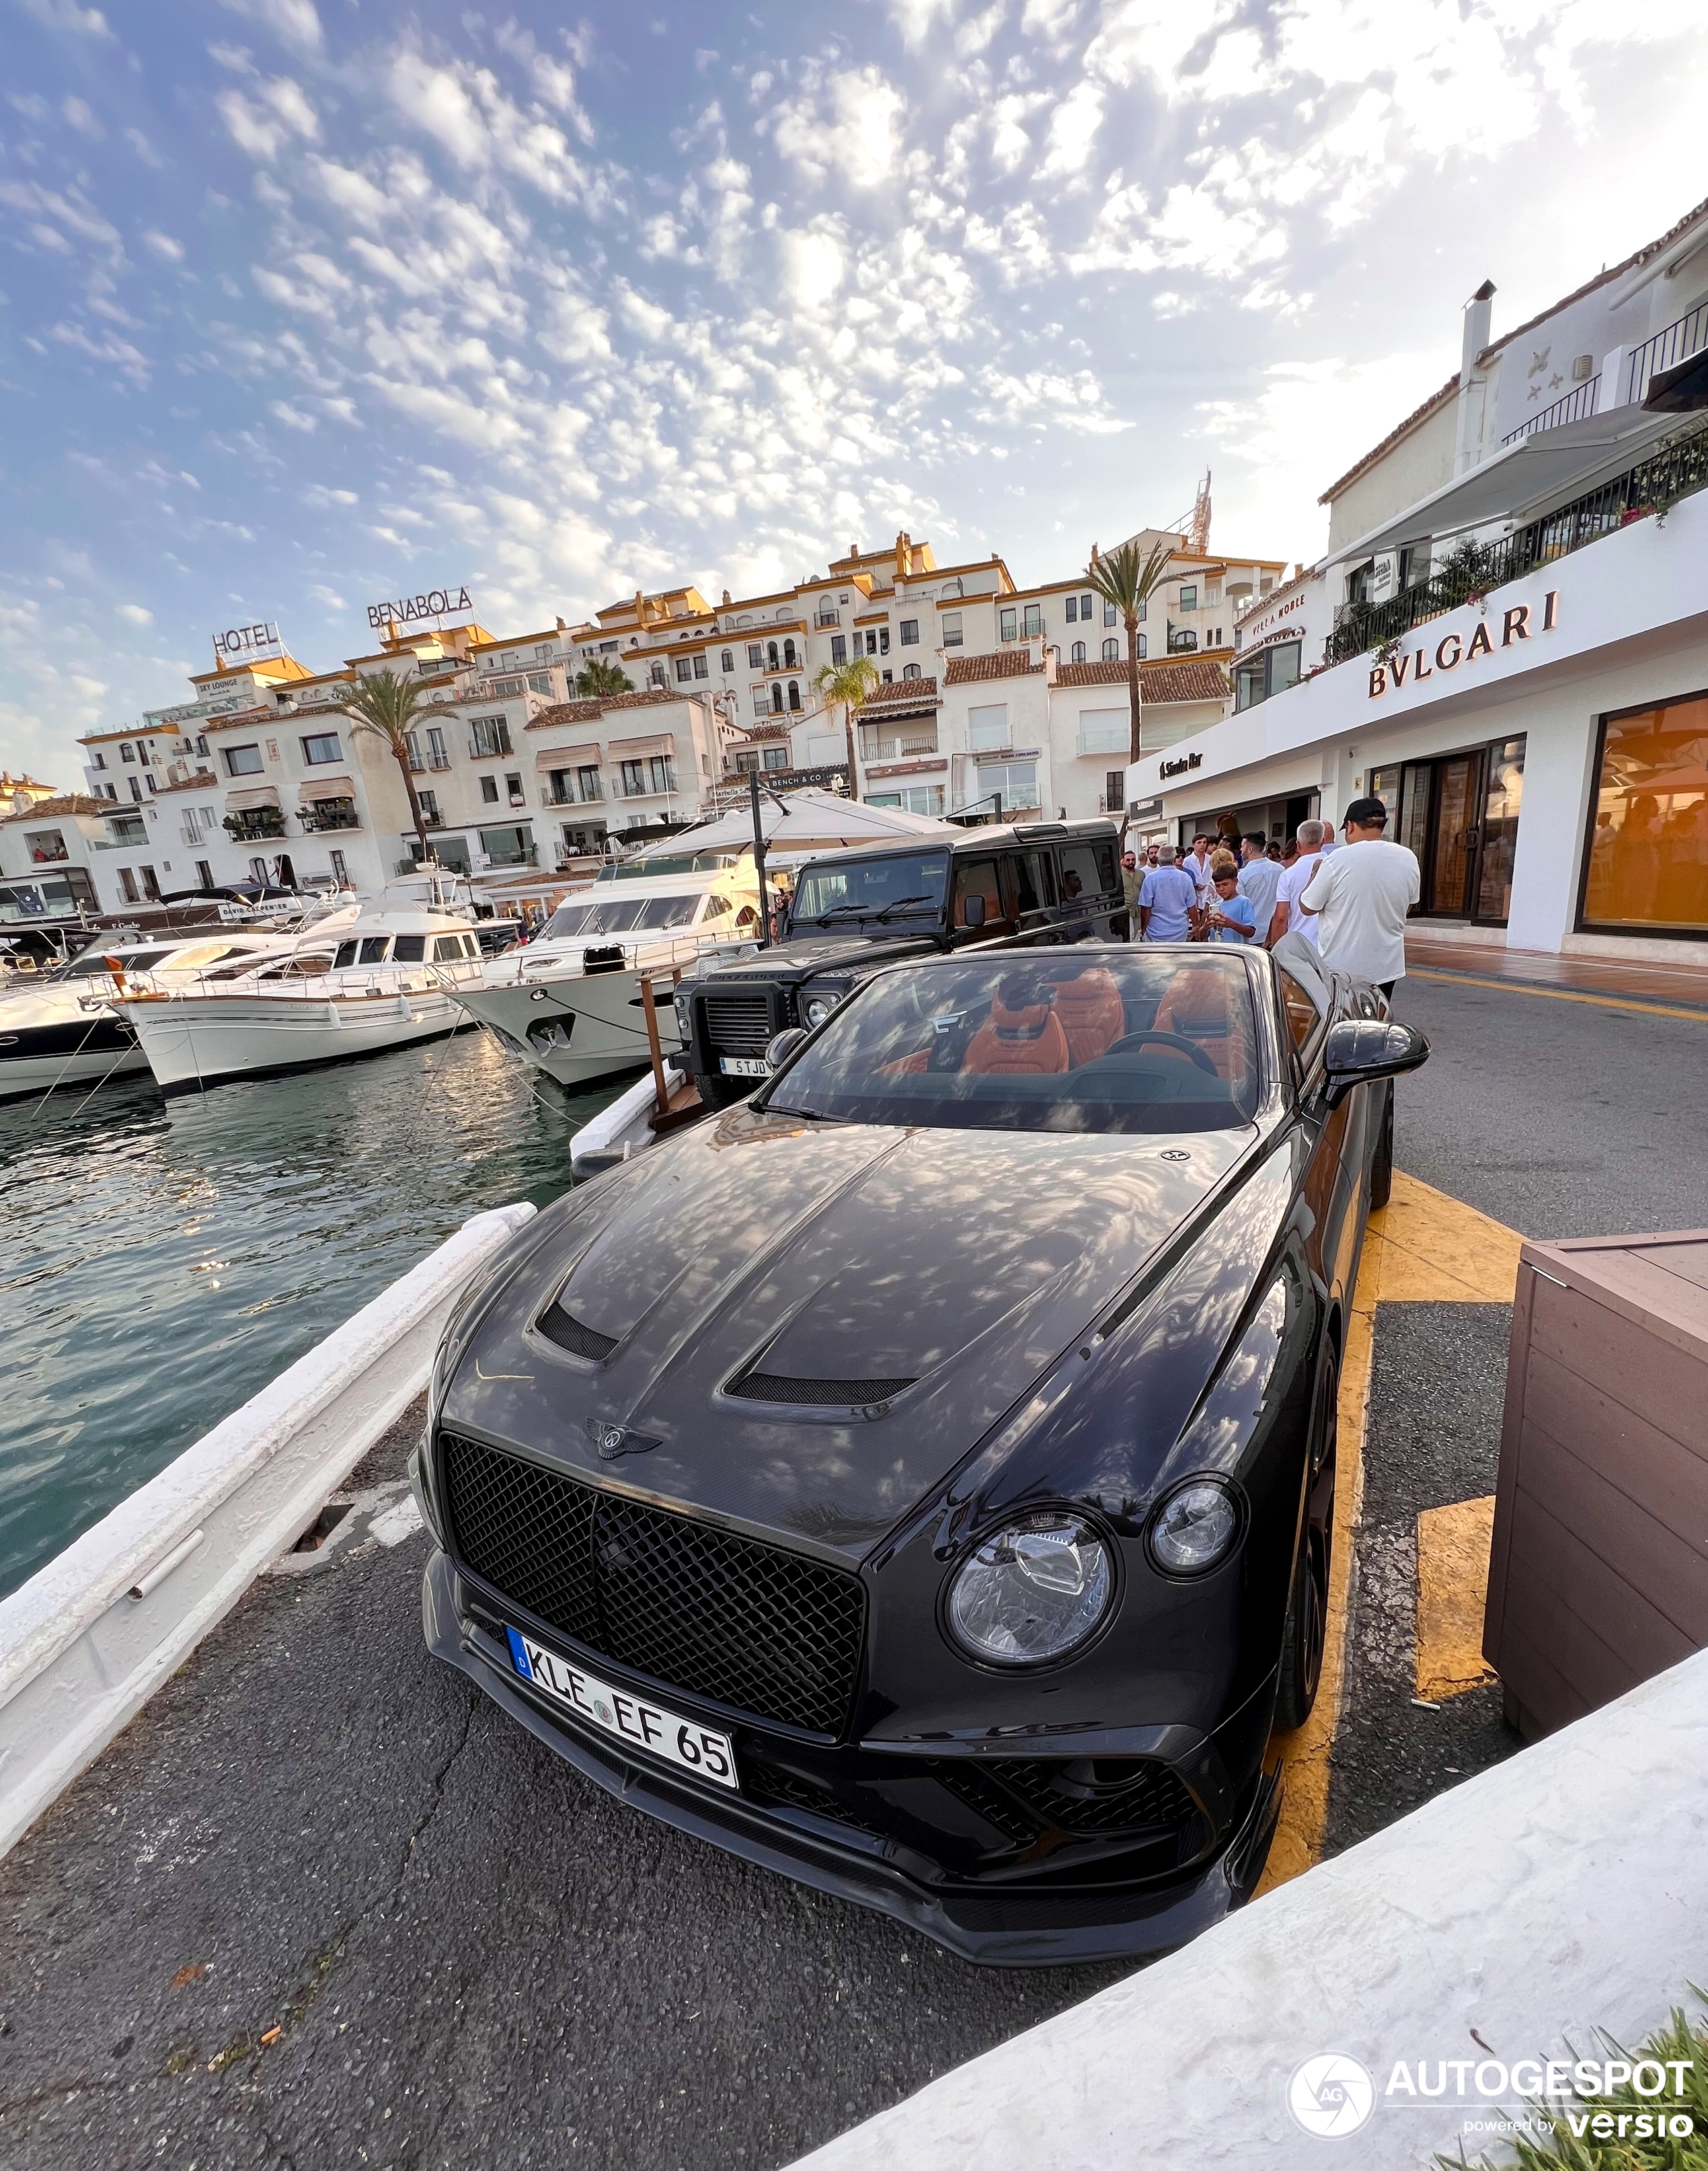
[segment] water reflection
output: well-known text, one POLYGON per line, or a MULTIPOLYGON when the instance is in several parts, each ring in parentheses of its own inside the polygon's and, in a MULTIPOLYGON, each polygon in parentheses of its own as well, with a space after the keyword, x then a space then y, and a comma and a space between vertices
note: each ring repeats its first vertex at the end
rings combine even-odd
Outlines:
POLYGON ((567 1186, 569 1134, 629 1082, 619 1078, 570 1094, 506 1055, 488 1036, 471 1034, 358 1063, 163 1102, 147 1078, 117 1080, 91 1099, 0 1107, 0 1158, 5 1166, 0 1306, 9 1381, 0 1428, 0 1594, 8 1589, 451 1232, 473 1211, 522 1198, 542 1205, 567 1186))

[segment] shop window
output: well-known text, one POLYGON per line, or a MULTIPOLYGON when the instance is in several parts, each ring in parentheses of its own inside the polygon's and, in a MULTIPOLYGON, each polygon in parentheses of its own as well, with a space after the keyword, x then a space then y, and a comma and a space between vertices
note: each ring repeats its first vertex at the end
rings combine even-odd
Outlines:
POLYGON ((1680 700, 1603 719, 1597 780, 1586 852, 1580 926, 1611 930, 1708 935, 1708 692, 1680 700))

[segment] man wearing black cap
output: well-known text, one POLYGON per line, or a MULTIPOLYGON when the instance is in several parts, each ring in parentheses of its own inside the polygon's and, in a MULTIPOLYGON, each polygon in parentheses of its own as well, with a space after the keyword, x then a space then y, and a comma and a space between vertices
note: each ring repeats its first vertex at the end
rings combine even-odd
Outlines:
POLYGON ((1384 838, 1388 812, 1383 800, 1371 796, 1353 801, 1344 812, 1346 848, 1322 859, 1298 903, 1303 914, 1319 918, 1319 948, 1325 964, 1376 983, 1389 997, 1405 971, 1404 932, 1407 914, 1421 895, 1421 871, 1412 851, 1384 838))

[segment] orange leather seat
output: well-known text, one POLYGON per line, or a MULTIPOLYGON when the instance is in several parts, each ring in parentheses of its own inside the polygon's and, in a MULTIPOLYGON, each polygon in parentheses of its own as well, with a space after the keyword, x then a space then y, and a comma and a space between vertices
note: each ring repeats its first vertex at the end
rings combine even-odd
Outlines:
POLYGON ((977 1075, 1051 1075, 1066 1072, 1071 1066, 1068 1037, 1043 989, 1025 982, 1006 982, 993 1000, 990 1014, 975 1034, 963 1060, 962 1072, 977 1075), (1027 1000, 1036 994, 1044 1000, 1027 1000))
POLYGON ((1100 1056, 1126 1032, 1125 1011, 1116 978, 1105 968, 1090 968, 1070 979, 1057 984, 1053 1012, 1066 1033, 1072 1065, 1076 1068, 1100 1056))
POLYGON ((1202 1048, 1221 1078, 1233 1082, 1245 1077, 1245 1032, 1238 1008, 1239 993, 1228 973, 1218 967, 1194 963, 1181 968, 1159 1005, 1154 1022, 1155 1031, 1174 1032, 1202 1048))

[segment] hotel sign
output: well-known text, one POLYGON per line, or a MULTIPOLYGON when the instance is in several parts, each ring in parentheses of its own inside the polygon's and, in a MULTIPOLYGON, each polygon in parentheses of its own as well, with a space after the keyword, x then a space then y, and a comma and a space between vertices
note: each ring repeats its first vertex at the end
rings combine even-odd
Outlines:
POLYGON ((473 607, 466 586, 452 588, 442 587, 421 593, 372 603, 367 607, 367 617, 371 628, 380 631, 388 624, 407 624, 458 612, 472 612, 473 607))
POLYGON ((279 655, 282 651, 282 644, 277 624, 272 622, 259 622, 215 632, 211 637, 216 654, 228 662, 253 657, 279 655))
POLYGON ((1545 593, 1539 623, 1533 627, 1534 611, 1529 604, 1516 604, 1503 611, 1497 641, 1490 619, 1480 619, 1468 641, 1457 630, 1445 635, 1431 647, 1427 641, 1411 651, 1402 651, 1371 667, 1368 676, 1368 698, 1376 699, 1390 691, 1448 672, 1493 653, 1497 646, 1505 649, 1533 637, 1533 632, 1548 633, 1557 629, 1559 591, 1545 593))

